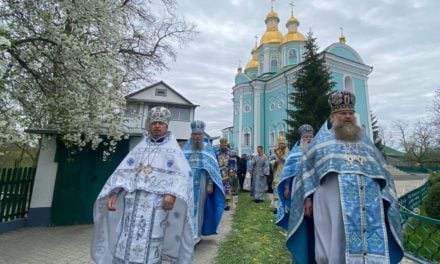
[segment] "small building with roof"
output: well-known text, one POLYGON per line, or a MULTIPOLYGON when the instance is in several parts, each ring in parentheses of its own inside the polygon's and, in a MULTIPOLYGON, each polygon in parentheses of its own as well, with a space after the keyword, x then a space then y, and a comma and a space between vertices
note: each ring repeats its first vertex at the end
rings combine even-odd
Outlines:
MULTIPOLYGON (((251 50, 251 58, 244 70, 239 66, 235 79, 235 84, 232 88, 233 99, 233 126, 223 130, 223 136, 230 138, 230 144, 234 146, 240 155, 254 153, 259 145, 263 146, 267 154, 276 144, 278 136, 286 134, 289 129, 285 121, 288 117, 286 110, 292 107, 287 96, 296 88, 292 86, 296 79, 296 74, 302 68, 303 55, 305 51, 305 36, 299 32, 299 20, 294 16, 292 7, 291 16, 286 22, 287 34, 282 34, 278 27, 280 20, 277 13, 272 8, 265 18, 266 30, 258 42, 256 37, 255 47, 251 50)), ((335 89, 341 91, 345 90, 354 93, 356 97, 356 114, 358 121, 365 129, 368 135, 372 136, 368 92, 368 75, 372 72, 372 67, 365 64, 356 50, 346 44, 346 39, 342 32, 338 42, 332 44, 319 53, 325 58, 325 62, 331 74, 332 80, 335 84, 335 89)))
MULTIPOLYGON (((42 144, 38 159, 29 212, 25 225, 32 226, 64 225, 77 224, 89 224, 93 222, 92 214, 94 201, 108 178, 130 150, 140 141, 146 130, 148 111, 155 106, 165 106, 170 110, 171 114, 169 129, 176 137, 180 145, 184 144, 191 134, 190 124, 194 119, 195 110, 198 106, 184 97, 164 82, 161 81, 129 94, 125 97, 126 101, 126 108, 122 125, 128 137, 118 142, 116 152, 109 156, 107 160, 103 161, 104 145, 100 144, 97 149, 93 149, 88 145, 83 147, 81 151, 73 153, 62 142, 57 139, 58 132, 54 130, 40 129, 32 129, 27 132, 42 134, 42 144)), ((13 222, 15 227, 19 226, 13 222)))

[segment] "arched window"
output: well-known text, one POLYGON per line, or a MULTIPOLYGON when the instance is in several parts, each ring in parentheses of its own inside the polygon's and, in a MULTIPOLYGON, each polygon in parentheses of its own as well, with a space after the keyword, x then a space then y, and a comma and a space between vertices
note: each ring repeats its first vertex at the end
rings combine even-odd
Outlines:
POLYGON ((243 130, 243 141, 242 146, 245 147, 250 147, 251 145, 251 131, 249 127, 245 127, 243 130))
POLYGON ((262 74, 264 70, 263 68, 264 62, 264 57, 262 56, 260 56, 259 63, 259 74, 262 74))
POLYGON ((288 64, 290 65, 298 63, 298 61, 297 50, 295 49, 291 49, 290 51, 289 49, 288 56, 288 64))
POLYGON ((354 87, 352 78, 349 76, 345 76, 344 81, 344 90, 350 92, 354 94, 354 87))
POLYGON ((291 49, 290 51, 289 49, 289 58, 296 58, 297 57, 297 53, 295 49, 291 49))
POLYGON ((282 123, 281 122, 278 126, 278 137, 283 136, 285 137, 286 134, 285 129, 285 125, 282 123))
POLYGON ((271 72, 276 72, 278 69, 278 60, 276 58, 272 58, 271 63, 271 72))
POLYGON ((276 141, 275 136, 275 130, 273 126, 270 126, 269 129, 269 146, 271 146, 271 147, 275 146, 276 141))

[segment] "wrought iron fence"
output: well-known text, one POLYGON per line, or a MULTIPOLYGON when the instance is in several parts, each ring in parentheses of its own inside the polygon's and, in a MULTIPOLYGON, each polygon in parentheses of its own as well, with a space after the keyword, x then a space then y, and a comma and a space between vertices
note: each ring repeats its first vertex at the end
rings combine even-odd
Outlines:
POLYGON ((6 168, 0 169, 0 223, 14 220, 25 217, 29 208, 31 199, 35 173, 36 168, 29 167, 25 168, 6 168))
POLYGON ((424 199, 429 192, 430 182, 426 181, 423 185, 407 193, 399 198, 400 212, 403 230, 403 239, 405 254, 409 258, 421 263, 427 262, 430 263, 434 262, 436 263, 440 262, 440 220, 433 219, 420 215, 419 214, 424 199))

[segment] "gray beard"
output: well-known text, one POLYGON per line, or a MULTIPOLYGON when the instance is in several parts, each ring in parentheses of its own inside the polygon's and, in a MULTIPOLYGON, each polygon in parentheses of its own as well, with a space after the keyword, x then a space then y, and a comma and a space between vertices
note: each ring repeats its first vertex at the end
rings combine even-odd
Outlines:
POLYGON ((351 123, 344 123, 340 124, 336 123, 333 125, 333 129, 335 134, 336 139, 348 142, 355 142, 360 140, 361 134, 361 129, 357 124, 351 123))
POLYGON ((304 140, 305 141, 301 140, 300 147, 301 151, 303 151, 308 147, 309 143, 308 142, 304 140))
POLYGON ((200 140, 196 139, 192 139, 192 150, 195 151, 202 151, 204 148, 204 143, 203 139, 200 140))

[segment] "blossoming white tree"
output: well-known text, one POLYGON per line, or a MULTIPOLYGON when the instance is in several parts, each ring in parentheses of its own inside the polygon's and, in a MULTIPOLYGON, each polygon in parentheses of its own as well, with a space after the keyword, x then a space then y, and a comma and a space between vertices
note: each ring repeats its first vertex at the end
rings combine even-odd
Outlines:
POLYGON ((175 58, 176 45, 185 43, 195 32, 195 26, 176 14, 176 2, 172 0, 153 1, 145 0, 115 0, 95 1, 81 0, 69 1, 47 0, 43 1, 5 0, 0 3, 0 116, 0 145, 16 140, 21 128, 38 128, 53 129, 60 133, 66 145, 80 147, 90 142, 94 148, 103 140, 98 136, 105 134, 111 140, 119 140, 124 133, 120 125, 125 104, 124 95, 133 90, 135 85, 149 80, 154 74, 166 68, 166 60, 175 58))

